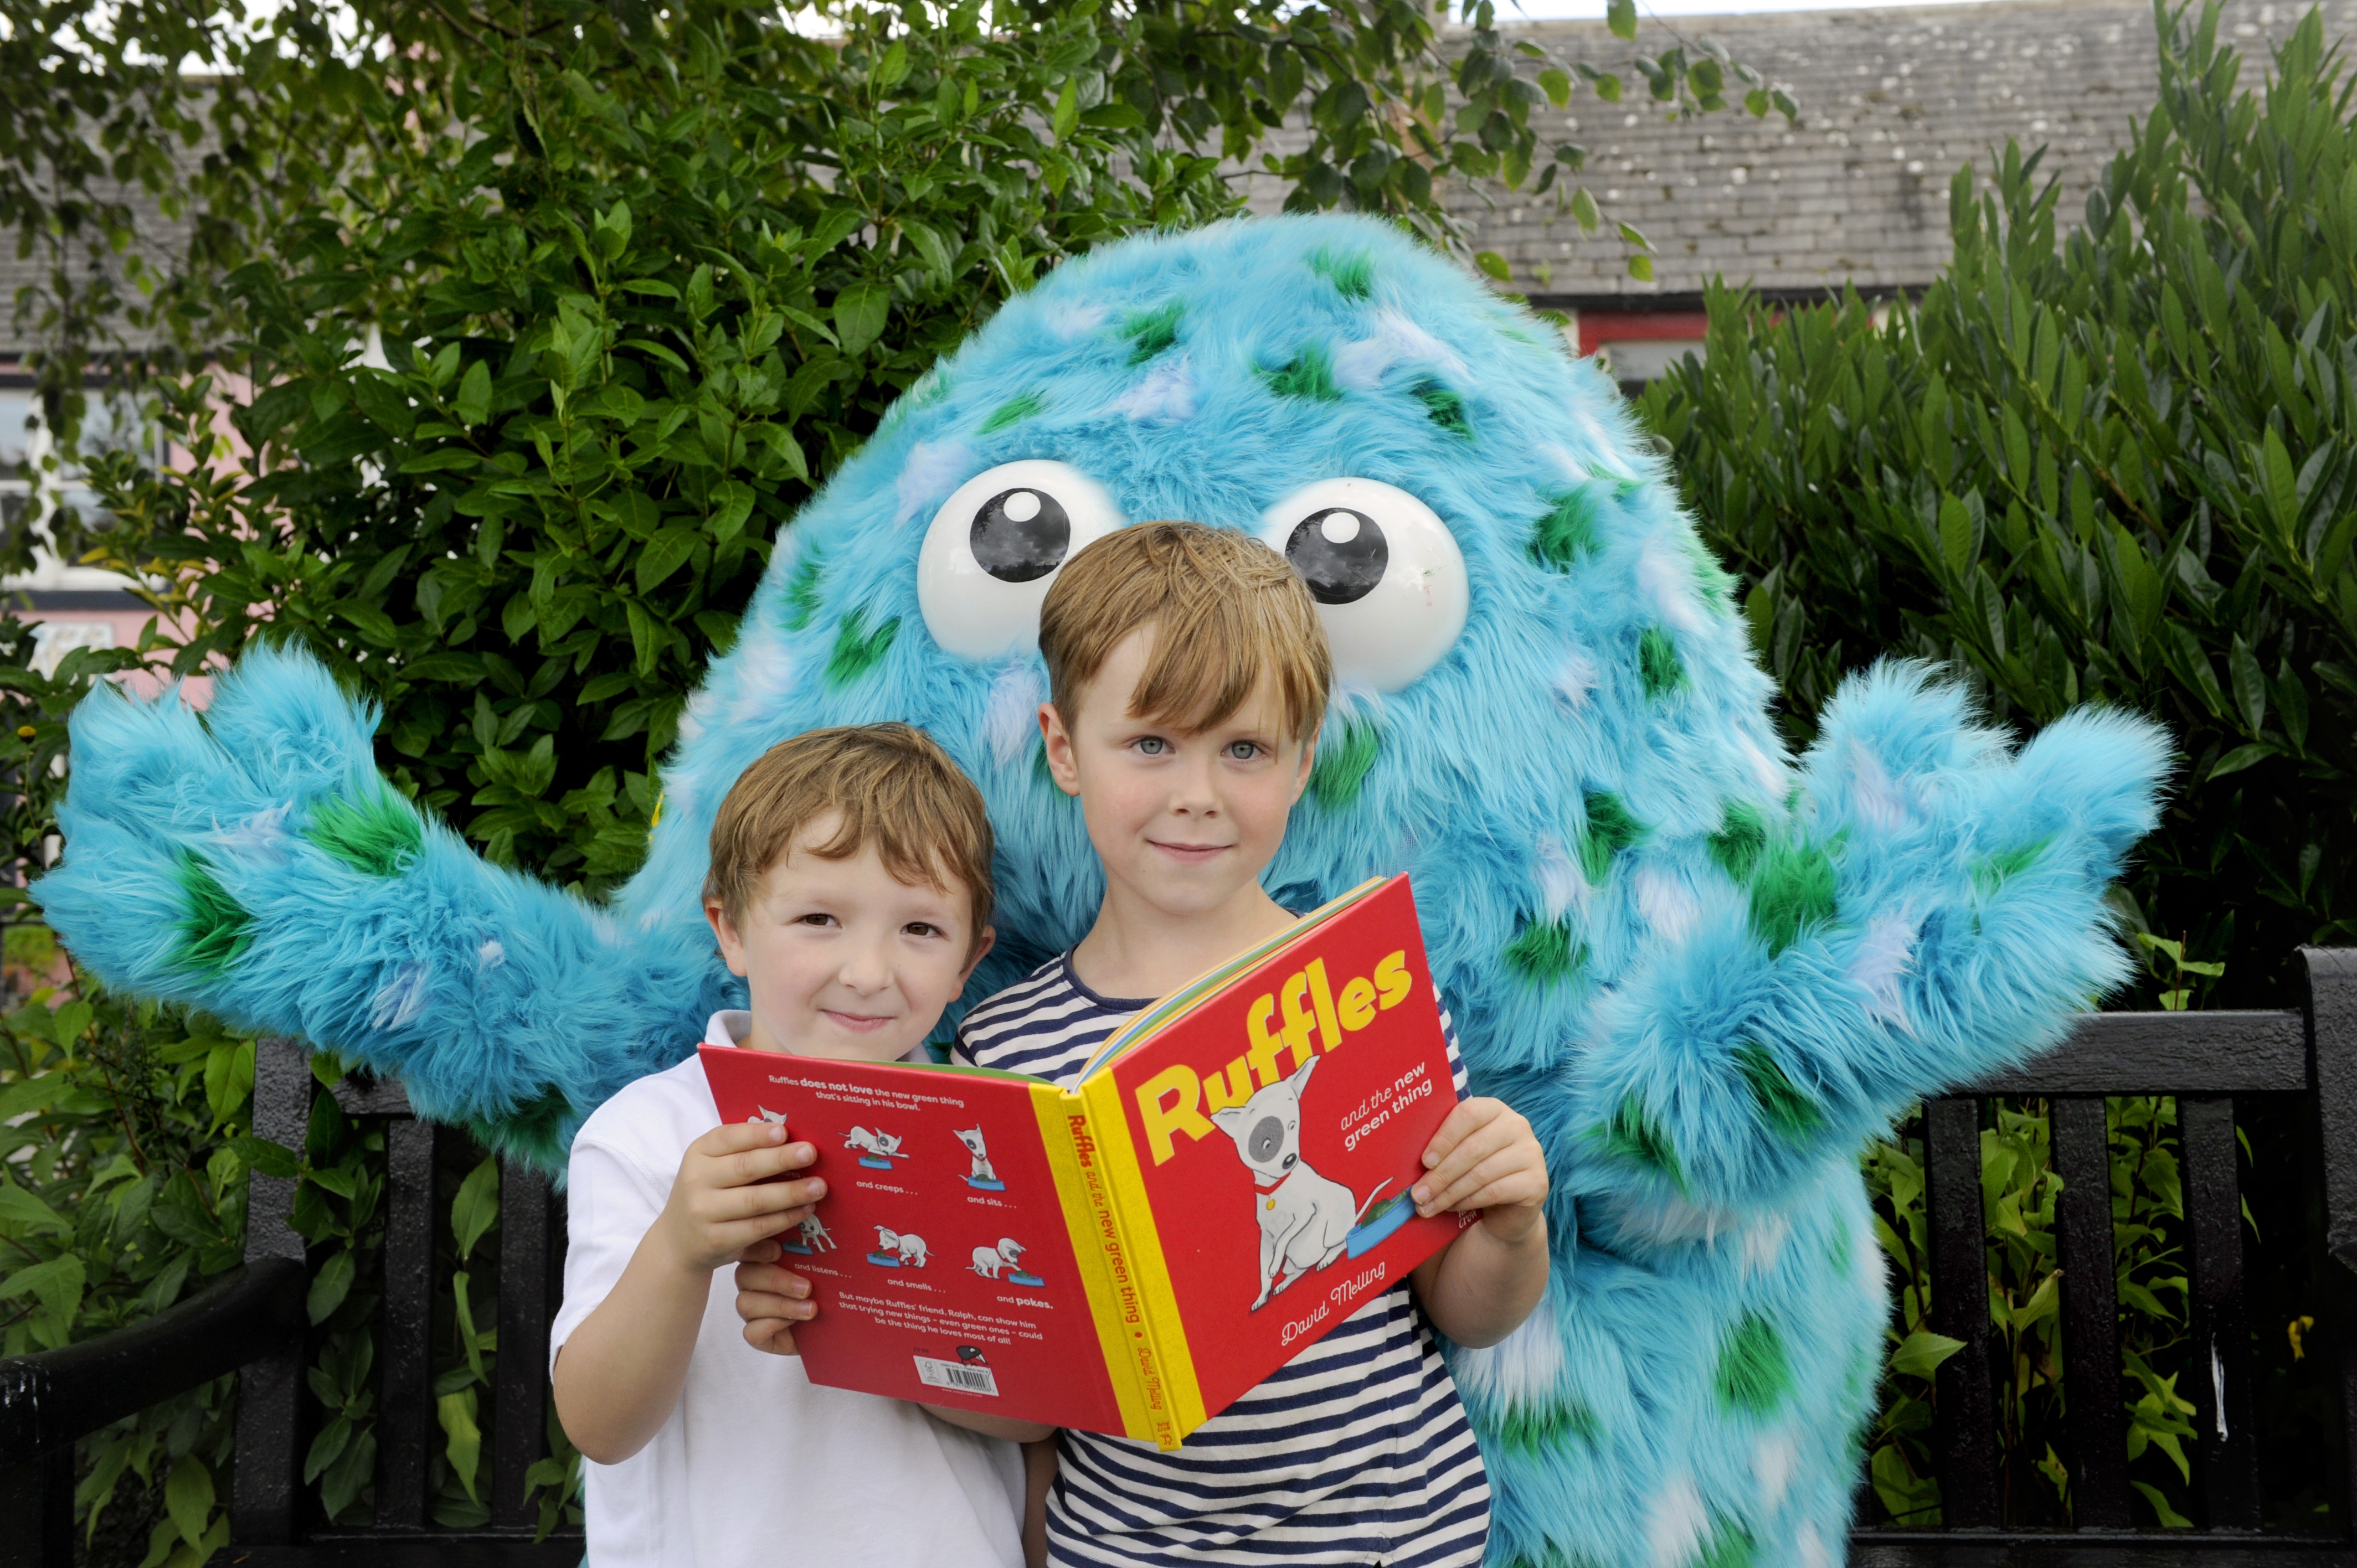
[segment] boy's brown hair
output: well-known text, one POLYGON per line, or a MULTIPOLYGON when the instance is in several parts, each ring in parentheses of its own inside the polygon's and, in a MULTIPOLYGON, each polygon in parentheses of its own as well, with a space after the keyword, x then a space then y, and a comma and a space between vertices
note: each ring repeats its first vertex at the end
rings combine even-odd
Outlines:
POLYGON ((992 832, 979 789, 930 736, 904 723, 815 729, 770 747, 742 774, 719 807, 710 836, 710 862, 703 899, 721 906, 732 925, 740 926, 761 878, 795 845, 795 838, 813 822, 834 812, 839 823, 826 843, 799 847, 824 860, 850 859, 872 843, 889 874, 905 884, 952 892, 952 883, 963 883, 970 897, 974 943, 988 927, 994 900, 992 832))
POLYGON ((1156 627, 1148 665, 1125 710, 1195 734, 1226 720, 1247 702, 1264 671, 1273 680, 1288 733, 1304 741, 1315 733, 1324 714, 1332 679, 1330 650, 1309 590, 1281 555, 1248 534, 1190 522, 1157 521, 1120 529, 1089 544, 1063 565, 1042 605, 1039 644, 1049 675, 1051 702, 1070 724, 1081 687, 1094 679, 1112 650, 1142 625, 1156 627))

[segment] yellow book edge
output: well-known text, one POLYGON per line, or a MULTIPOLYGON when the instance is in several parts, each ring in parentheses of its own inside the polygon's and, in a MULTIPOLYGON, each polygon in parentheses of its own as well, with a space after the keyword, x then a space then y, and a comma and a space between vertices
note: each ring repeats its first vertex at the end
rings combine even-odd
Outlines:
POLYGON ((1110 1193, 1128 1247, 1128 1260, 1140 1298, 1142 1324, 1154 1352, 1165 1412, 1171 1429, 1168 1442, 1157 1437, 1167 1451, 1207 1420, 1200 1387, 1154 1217, 1145 1198, 1143 1175, 1114 1082, 1109 1073, 1082 1086, 1081 1094, 1088 1101, 1110 1193))
POLYGON ((1371 878, 1330 900, 1253 947, 1210 968, 1181 987, 1136 1014, 1112 1033, 1085 1063, 1078 1078, 1082 1082, 1141 1038, 1183 1016, 1209 1000, 1229 979, 1256 966, 1328 919, 1392 881, 1391 875, 1371 878))
POLYGON ((1113 1196, 1111 1174, 1095 1154, 1102 1149, 1082 1096, 1036 1082, 1030 1094, 1124 1434, 1169 1451, 1180 1442, 1160 1384, 1158 1349, 1149 1336, 1144 1305, 1129 1260, 1121 1211, 1113 1196))

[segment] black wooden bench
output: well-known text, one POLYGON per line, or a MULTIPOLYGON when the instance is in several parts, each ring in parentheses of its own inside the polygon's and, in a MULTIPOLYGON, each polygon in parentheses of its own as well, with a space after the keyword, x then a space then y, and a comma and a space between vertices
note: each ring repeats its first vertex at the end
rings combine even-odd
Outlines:
MULTIPOLYGON (((1979 1164, 1984 1101, 2036 1095, 2050 1101, 2053 1162, 2066 1187, 2059 1209, 2066 1388, 2112 1393, 2068 1402, 2074 1494, 2072 1530, 2032 1531, 2003 1528, 1992 1356, 1959 1351, 1938 1369, 1934 1442, 1946 1528, 1857 1531, 1849 1561, 1862 1568, 2357 1568, 2351 1504, 2357 1497, 2357 950, 2306 950, 2306 1005, 2280 1012, 2104 1015, 2085 1018, 2064 1045, 2021 1072, 1927 1103, 1924 1119, 1935 1327, 1970 1346, 1990 1347, 1979 1164), (2196 1529, 2162 1531, 2132 1529, 2114 1274, 2104 1096, 2176 1095, 2188 1224, 2193 1342, 2211 1348, 2212 1378, 2193 1380, 2196 1529), (2304 1182, 2319 1201, 2319 1276, 2328 1283, 2312 1343, 2327 1382, 2330 1533, 2263 1533, 2236 1144, 2236 1104, 2264 1098, 2302 1109, 2304 1182)), ((427 1521, 428 1455, 437 1434, 432 1394, 436 1139, 454 1135, 414 1121, 397 1086, 337 1087, 348 1112, 383 1119, 389 1167, 374 1523, 361 1529, 323 1524, 298 1478, 307 1442, 304 1244, 288 1223, 293 1182, 255 1176, 244 1268, 150 1322, 71 1348, 0 1362, 0 1568, 71 1568, 72 1441, 151 1402, 240 1368, 230 1560, 266 1568, 327 1563, 572 1568, 583 1551, 577 1531, 536 1542, 525 1472, 542 1455, 548 1329, 562 1256, 562 1211, 540 1176, 517 1167, 504 1171, 490 1520, 484 1529, 452 1531, 427 1521)), ((302 1144, 314 1079, 297 1045, 265 1040, 256 1064, 254 1132, 293 1148, 302 1144)))

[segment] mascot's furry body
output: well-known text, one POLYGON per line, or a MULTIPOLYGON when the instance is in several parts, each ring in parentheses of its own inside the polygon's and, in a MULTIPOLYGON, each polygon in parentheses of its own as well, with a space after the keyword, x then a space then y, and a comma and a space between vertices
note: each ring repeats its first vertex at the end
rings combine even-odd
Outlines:
POLYGON ((54 926, 106 981, 314 1040, 403 1079, 416 1106, 554 1166, 583 1115, 624 1081, 680 1059, 732 990, 697 909, 711 813, 738 771, 774 741, 817 725, 901 718, 927 727, 981 783, 999 833, 1000 947, 974 997, 1080 936, 1092 916, 1099 880, 1077 811, 1044 777, 1032 714, 1045 683, 1028 636, 1044 579, 972 569, 983 540, 944 500, 1010 462, 1084 534, 1091 479, 1118 521, 1178 517, 1302 538, 1267 510, 1311 482, 1350 476, 1415 497, 1444 522, 1454 550, 1394 553, 1427 607, 1368 627, 1331 602, 1342 686, 1269 887, 1301 908, 1375 873, 1407 868, 1478 1086, 1524 1110, 1551 1150, 1554 1275, 1540 1311, 1501 1347, 1450 1357, 1499 1490, 1491 1560, 1526 1564, 1815 1564, 1840 1559, 1889 1307, 1857 1154, 1911 1099, 2030 1052, 2124 971, 2099 900, 2124 852, 2150 823, 2164 742, 2134 720, 2078 714, 2014 755, 1917 674, 1888 669, 1853 682, 1797 766, 1779 746, 1740 615, 1607 381, 1542 326, 1384 227, 1356 220, 1286 218, 1110 246, 1015 301, 913 392, 791 527, 728 653, 691 703, 647 866, 604 910, 486 865, 378 781, 366 715, 308 662, 257 653, 222 684, 202 727, 178 703, 91 700, 76 717, 65 865, 39 887, 54 926), (920 604, 920 552, 940 529, 965 570, 920 604), (980 659, 943 651, 997 639, 1013 651, 980 659))

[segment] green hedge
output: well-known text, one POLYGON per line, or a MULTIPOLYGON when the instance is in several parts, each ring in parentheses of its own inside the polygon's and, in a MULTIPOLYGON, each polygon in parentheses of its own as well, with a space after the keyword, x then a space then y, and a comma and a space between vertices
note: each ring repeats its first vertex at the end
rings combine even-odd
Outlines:
POLYGON ((2134 705, 2164 721, 2184 750, 2163 827, 2146 843, 2122 906, 2133 926, 2183 950, 2148 945, 2161 972, 2147 998, 2284 1004, 2296 945, 2357 940, 2357 129, 2349 119, 2349 81, 2313 12, 2281 48, 2264 87, 2238 88, 2243 61, 2217 43, 2214 5, 2194 20, 2161 10, 2160 98, 2129 147, 2109 163, 2067 236, 2039 156, 2007 145, 1986 188, 1968 166, 1951 192, 1953 263, 1917 304, 1878 314, 1860 299, 1776 315, 1738 293, 1712 293, 1707 350, 1650 388, 1642 403, 1714 543, 1744 579, 1754 636, 1786 693, 1789 728, 1804 740, 1844 673, 1886 652, 1950 661, 1985 692, 1994 718, 2031 728, 2083 702, 2134 705), (2175 960, 2225 965, 2221 978, 2179 975, 2175 960))

